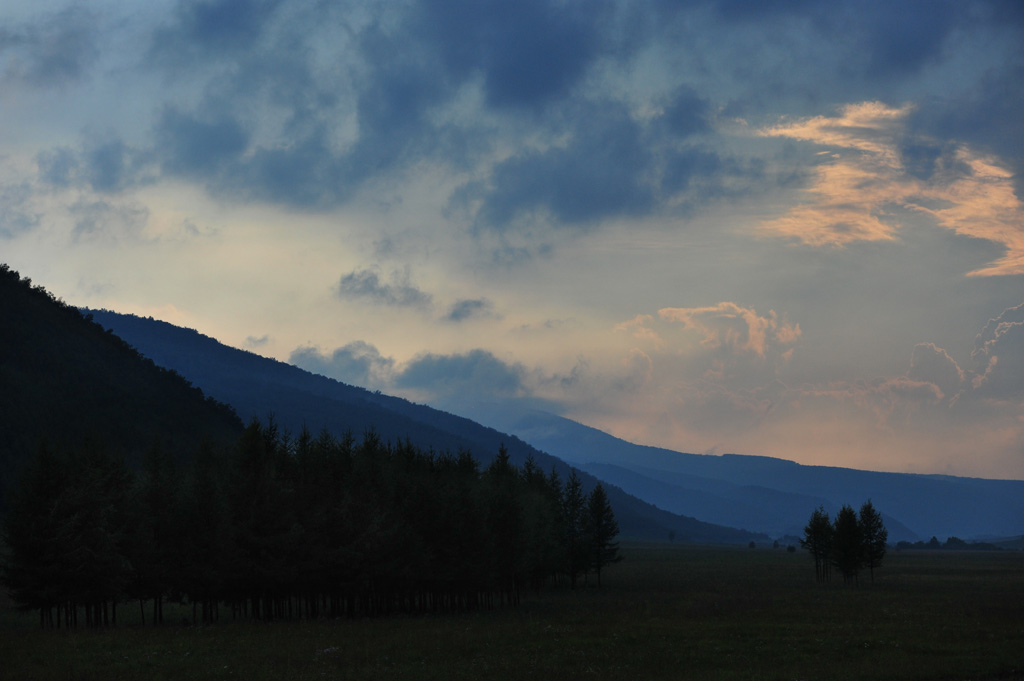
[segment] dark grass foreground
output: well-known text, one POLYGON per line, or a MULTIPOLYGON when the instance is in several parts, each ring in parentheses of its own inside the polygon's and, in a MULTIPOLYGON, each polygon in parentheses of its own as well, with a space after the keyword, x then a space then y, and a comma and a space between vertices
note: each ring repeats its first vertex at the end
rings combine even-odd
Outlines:
POLYGON ((527 596, 519 608, 459 615, 270 624, 225 622, 207 627, 176 625, 157 629, 126 625, 113 630, 39 631, 37 614, 0 613, 0 678, 50 680, 169 679, 571 679, 1024 679, 1024 553, 890 553, 873 586, 815 585, 813 561, 805 553, 713 547, 625 545, 626 561, 607 571, 603 588, 552 591, 527 596))

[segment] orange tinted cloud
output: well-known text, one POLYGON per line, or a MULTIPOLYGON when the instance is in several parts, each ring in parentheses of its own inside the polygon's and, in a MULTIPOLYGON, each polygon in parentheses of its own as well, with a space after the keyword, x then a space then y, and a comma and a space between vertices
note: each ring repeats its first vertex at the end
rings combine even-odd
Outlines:
POLYGON ((1024 274, 1024 209, 1013 191, 1012 174, 992 160, 975 155, 966 148, 960 148, 956 155, 957 161, 970 170, 970 174, 958 177, 944 186, 926 187, 923 192, 927 197, 943 200, 952 204, 945 207, 931 210, 917 205, 912 206, 934 216, 941 225, 959 234, 1002 243, 1007 249, 1004 256, 981 269, 968 273, 972 276, 1024 274))
POLYGON ((860 241, 890 241, 897 238, 898 225, 889 219, 891 208, 900 206, 933 216, 937 224, 956 233, 1001 244, 1007 249, 1003 257, 969 275, 977 276, 1024 274, 1024 207, 1013 192, 1012 175, 994 159, 982 157, 964 145, 959 147, 947 167, 940 167, 926 180, 909 173, 900 158, 900 141, 905 137, 905 119, 912 109, 911 105, 895 108, 874 101, 843 107, 835 117, 819 117, 785 123, 760 131, 761 136, 789 138, 834 148, 834 153, 821 155, 829 159, 816 168, 813 182, 806 192, 808 199, 777 218, 763 221, 758 228, 766 233, 795 239, 812 246, 841 246, 860 241))
POLYGON ((780 320, 774 311, 769 311, 768 316, 761 316, 753 309, 741 307, 733 302, 721 302, 714 306, 695 308, 664 308, 657 311, 661 320, 680 323, 703 334, 702 345, 713 348, 728 348, 733 350, 751 352, 761 357, 765 357, 767 346, 771 343, 787 345, 794 343, 801 334, 799 325, 790 325, 780 320))

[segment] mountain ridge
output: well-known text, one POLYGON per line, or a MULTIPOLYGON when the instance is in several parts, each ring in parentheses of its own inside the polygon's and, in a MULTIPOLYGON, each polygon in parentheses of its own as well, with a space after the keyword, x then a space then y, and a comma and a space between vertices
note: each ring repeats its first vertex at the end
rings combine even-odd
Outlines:
MULTIPOLYGON (((530 443, 585 468, 593 464, 611 464, 651 477, 654 470, 660 483, 678 472, 711 481, 725 481, 733 484, 765 486, 789 494, 826 498, 825 509, 833 514, 844 504, 857 506, 868 499, 891 519, 894 530, 902 525, 907 531, 905 539, 957 536, 961 538, 980 538, 987 535, 1014 536, 1024 533, 1024 481, 954 476, 943 474, 897 473, 830 466, 807 465, 780 458, 742 454, 692 454, 627 442, 589 426, 533 409, 513 410, 507 406, 481 405, 473 413, 480 421, 514 432, 530 443)), ((754 516, 742 526, 775 533, 779 526, 802 528, 811 512, 781 518, 771 506, 764 509, 761 517, 777 516, 771 523, 759 524, 754 516)), ((649 493, 636 482, 611 476, 608 480, 645 499, 649 493)), ((689 508, 687 514, 702 519, 710 517, 699 508, 676 504, 672 509, 689 508)), ((685 498, 686 487, 681 485, 675 494, 685 498)))
MULTIPOLYGON (((215 398, 233 406, 243 420, 273 416, 276 422, 296 435, 304 427, 326 428, 337 436, 349 432, 358 436, 369 424, 385 440, 407 439, 421 448, 445 451, 470 450, 485 465, 495 456, 501 444, 505 444, 514 462, 521 465, 529 455, 546 471, 554 467, 565 480, 571 467, 560 459, 534 447, 515 436, 475 422, 470 419, 396 397, 345 384, 251 352, 228 346, 193 329, 187 329, 159 320, 105 310, 86 310, 93 318, 160 365, 176 371, 215 398)), ((762 533, 749 532, 674 514, 643 501, 604 481, 624 537, 665 540, 672 531, 679 540, 714 543, 744 543, 769 539, 762 533)), ((587 490, 598 480, 584 471, 580 473, 587 490)))

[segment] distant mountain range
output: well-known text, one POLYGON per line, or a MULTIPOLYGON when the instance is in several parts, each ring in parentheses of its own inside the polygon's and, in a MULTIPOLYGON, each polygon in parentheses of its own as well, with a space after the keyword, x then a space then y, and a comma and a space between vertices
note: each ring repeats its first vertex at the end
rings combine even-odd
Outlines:
POLYGON ((515 433, 526 441, 664 509, 705 520, 777 536, 802 536, 811 509, 822 506, 833 516, 844 503, 858 508, 868 498, 883 515, 891 542, 956 536, 965 539, 1021 536, 1024 532, 1024 481, 994 480, 950 476, 875 472, 824 466, 808 466, 777 458, 740 455, 696 455, 634 444, 553 414, 506 405, 479 405, 471 415, 485 424, 515 433))
MULTIPOLYGON (((243 420, 272 418, 295 437, 306 426, 315 434, 325 428, 337 437, 350 433, 358 440, 371 427, 385 442, 409 441, 423 449, 456 452, 466 449, 486 465, 504 443, 514 463, 521 465, 530 455, 544 471, 556 469, 564 482, 571 466, 515 437, 461 417, 406 400, 351 386, 254 353, 232 348, 200 333, 157 320, 101 310, 82 311, 159 365, 177 372, 215 399, 231 405, 243 420)), ((768 542, 768 535, 701 521, 655 507, 611 485, 605 485, 624 537, 664 540, 672 533, 679 541, 718 543, 768 542)), ((580 476, 586 492, 598 482, 596 477, 583 471, 580 476)))
POLYGON ((314 430, 324 427, 337 434, 351 430, 357 437, 370 424, 387 439, 411 439, 415 444, 440 450, 469 449, 486 462, 504 441, 519 463, 530 453, 547 469, 554 466, 565 473, 563 460, 627 493, 613 500, 627 534, 662 539, 672 530, 680 540, 727 542, 762 541, 768 537, 800 537, 812 510, 822 505, 832 516, 844 503, 858 507, 869 498, 884 517, 892 542, 954 536, 966 539, 1024 536, 1024 482, 878 472, 805 465, 770 457, 731 455, 695 455, 633 444, 553 414, 519 408, 513 403, 479 405, 469 414, 475 421, 401 399, 347 385, 283 363, 223 345, 212 338, 156 320, 104 311, 90 311, 95 319, 161 365, 177 371, 215 398, 232 405, 243 419, 273 415, 295 434, 305 425, 314 430), (730 535, 723 527, 745 530, 730 535), (692 524, 691 517, 710 525, 692 524))

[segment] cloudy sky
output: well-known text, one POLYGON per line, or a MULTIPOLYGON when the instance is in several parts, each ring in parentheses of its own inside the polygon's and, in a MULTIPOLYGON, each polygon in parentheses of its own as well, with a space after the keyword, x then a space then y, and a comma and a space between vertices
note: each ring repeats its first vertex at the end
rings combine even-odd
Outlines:
POLYGON ((154 316, 342 380, 468 414, 476 404, 506 399, 549 410, 634 441, 694 452, 765 454, 804 462, 884 470, 1024 478, 1024 3, 1006 1, 832 2, 465 0, 8 1, 0 6, 0 259, 70 303, 154 316))

